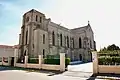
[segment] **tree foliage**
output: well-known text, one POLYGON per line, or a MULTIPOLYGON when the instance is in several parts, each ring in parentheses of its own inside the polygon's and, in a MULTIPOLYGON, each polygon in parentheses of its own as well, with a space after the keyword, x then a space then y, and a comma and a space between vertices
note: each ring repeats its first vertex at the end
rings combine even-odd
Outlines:
POLYGON ((119 46, 114 45, 116 44, 111 44, 113 45, 110 45, 106 47, 105 47, 99 51, 109 51, 120 50, 119 46))
POLYGON ((107 47, 107 50, 113 51, 114 50, 120 50, 120 48, 114 44, 110 45, 107 47))

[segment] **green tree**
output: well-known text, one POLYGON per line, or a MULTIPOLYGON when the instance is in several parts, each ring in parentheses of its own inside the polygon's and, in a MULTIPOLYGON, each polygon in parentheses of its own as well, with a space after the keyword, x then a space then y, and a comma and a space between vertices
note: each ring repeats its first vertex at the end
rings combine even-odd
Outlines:
POLYGON ((113 44, 111 45, 110 45, 106 47, 105 47, 99 51, 111 51, 116 50, 120 50, 120 48, 114 44, 113 44))
POLYGON ((107 50, 111 51, 116 50, 120 50, 120 48, 114 44, 110 45, 107 47, 107 50))

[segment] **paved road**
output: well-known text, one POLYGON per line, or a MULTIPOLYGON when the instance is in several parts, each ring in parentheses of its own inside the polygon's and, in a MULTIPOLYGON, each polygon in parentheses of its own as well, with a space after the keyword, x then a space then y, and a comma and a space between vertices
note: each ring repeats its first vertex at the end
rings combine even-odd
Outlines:
POLYGON ((75 65, 69 65, 68 67, 68 71, 67 71, 62 74, 55 76, 57 80, 57 77, 60 77, 65 76, 62 78, 67 78, 65 79, 70 78, 67 80, 83 80, 81 79, 85 80, 90 78, 91 75, 92 77, 93 72, 92 74, 93 70, 93 69, 92 65, 93 67, 92 61, 91 63, 87 63, 75 65))
POLYGON ((91 62, 89 63, 87 63, 75 65, 69 65, 68 67, 68 71, 81 72, 91 72, 92 74, 93 70, 93 63, 91 62))
POLYGON ((89 78, 92 74, 92 63, 88 63, 84 64, 74 65, 69 65, 68 67, 68 71, 64 72, 64 73, 52 76, 48 76, 52 73, 47 72, 43 73, 44 72, 39 73, 35 72, 31 72, 19 70, 7 70, 3 69, 5 70, 0 70, 0 80, 85 80, 89 78))

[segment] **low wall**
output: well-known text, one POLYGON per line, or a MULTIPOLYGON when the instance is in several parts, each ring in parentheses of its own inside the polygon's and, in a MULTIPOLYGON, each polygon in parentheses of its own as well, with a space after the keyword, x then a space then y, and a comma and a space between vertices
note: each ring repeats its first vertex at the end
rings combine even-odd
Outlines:
POLYGON ((113 73, 120 74, 120 66, 116 66, 112 65, 114 66, 110 65, 111 66, 107 65, 98 65, 98 72, 101 73, 113 73))
POLYGON ((41 66, 38 64, 30 64, 30 63, 26 65, 25 64, 17 63, 16 62, 16 67, 20 67, 31 68, 41 69, 54 70, 60 70, 60 65, 56 65, 46 64, 42 64, 42 66, 41 66))
POLYGON ((41 68, 39 64, 29 64, 31 63, 27 64, 27 68, 33 68, 40 69, 41 68))
POLYGON ((25 60, 24 64, 18 63, 16 63, 17 57, 13 59, 15 59, 14 62, 14 66, 19 67, 30 68, 43 69, 50 70, 54 70, 65 71, 65 53, 60 53, 60 65, 55 65, 47 64, 43 64, 43 55, 39 55, 39 64, 28 63, 28 56, 25 56, 25 60))
POLYGON ((47 64, 42 64, 42 69, 53 70, 60 70, 60 65, 53 65, 49 64, 51 65, 47 64))
POLYGON ((18 67, 26 67, 25 64, 18 63, 17 62, 15 66, 18 67))
POLYGON ((3 65, 8 66, 9 66, 9 63, 3 62, 3 65))
POLYGON ((2 62, 0 62, 0 65, 2 65, 2 62))

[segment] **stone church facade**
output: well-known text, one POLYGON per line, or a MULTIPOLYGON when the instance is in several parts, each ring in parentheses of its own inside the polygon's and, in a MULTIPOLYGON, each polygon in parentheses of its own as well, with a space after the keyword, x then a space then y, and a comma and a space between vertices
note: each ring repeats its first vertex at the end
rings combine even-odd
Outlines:
POLYGON ((77 60, 90 61, 91 59, 91 55, 90 50, 95 50, 96 48, 96 44, 94 40, 94 34, 89 23, 86 26, 73 29, 69 29, 62 26, 53 22, 52 22, 50 18, 47 19, 44 14, 40 12, 33 9, 27 12, 23 15, 23 20, 21 30, 21 34, 19 34, 19 57, 25 56, 26 55, 36 57, 39 55, 43 55, 45 57, 47 55, 55 55, 61 53, 65 53, 67 58, 68 57, 72 59, 70 60, 77 60))

